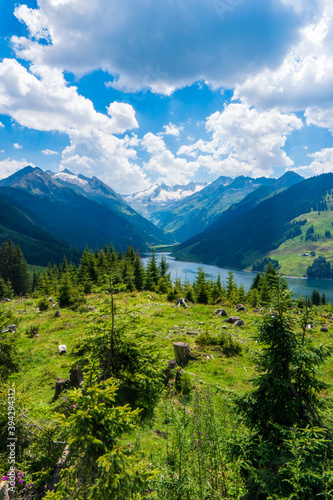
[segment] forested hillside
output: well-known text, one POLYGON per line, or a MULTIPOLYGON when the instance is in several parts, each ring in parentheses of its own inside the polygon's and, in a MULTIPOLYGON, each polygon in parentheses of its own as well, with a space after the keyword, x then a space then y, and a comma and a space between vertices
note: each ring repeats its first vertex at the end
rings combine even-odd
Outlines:
MULTIPOLYGON (((330 201, 328 206, 326 198, 333 187, 333 174, 322 174, 322 175, 305 180, 291 187, 285 191, 267 199, 248 211, 240 214, 225 223, 224 215, 205 231, 180 245, 175 252, 178 259, 192 260, 219 265, 223 267, 230 266, 238 268, 250 267, 255 261, 268 255, 279 260, 286 250, 291 241, 298 242, 297 248, 298 252, 312 251, 313 240, 306 239, 306 234, 309 219, 318 217, 325 221, 326 231, 331 223, 330 219, 331 207, 330 201)), ((325 236, 325 231, 319 236, 325 238, 325 242, 330 249, 330 239, 325 236)), ((308 264, 304 263, 303 268, 305 273, 308 264)))
POLYGON ((83 250, 86 244, 92 247, 102 247, 106 243, 113 243, 118 250, 121 246, 124 248, 135 241, 140 250, 146 250, 149 246, 169 242, 163 232, 137 214, 128 206, 118 198, 113 199, 107 189, 103 197, 100 193, 101 186, 96 187, 96 192, 89 196, 78 192, 74 189, 66 187, 38 168, 26 167, 12 176, 0 181, 0 200, 9 207, 13 215, 9 221, 9 213, 4 210, 2 217, 2 223, 4 227, 3 241, 9 236, 26 250, 29 263, 45 265, 49 262, 59 262, 65 253, 71 260, 80 253, 70 246, 83 250), (40 237, 29 240, 29 234, 32 230, 45 235, 44 244, 40 237), (35 256, 40 255, 48 240, 51 246, 38 263, 35 256), (19 225, 23 226, 22 217, 27 221, 27 228, 19 231, 19 225), (55 245, 62 246, 63 250, 58 249, 52 250, 55 245))

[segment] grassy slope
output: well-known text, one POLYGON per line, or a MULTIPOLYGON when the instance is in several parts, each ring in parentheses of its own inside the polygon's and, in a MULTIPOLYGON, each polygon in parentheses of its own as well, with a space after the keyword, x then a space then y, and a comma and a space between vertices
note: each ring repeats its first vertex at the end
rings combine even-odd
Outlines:
POLYGON ((331 196, 327 195, 325 198, 328 206, 328 211, 320 212, 310 212, 294 219, 295 221, 307 219, 307 223, 302 228, 302 234, 291 240, 286 241, 276 249, 270 252, 267 256, 278 260, 281 266, 281 271, 284 275, 291 276, 304 276, 308 266, 312 264, 314 257, 306 257, 301 255, 305 253, 316 252, 316 258, 320 255, 325 256, 328 261, 333 261, 333 212, 330 207, 333 207, 333 201, 331 196), (305 234, 312 224, 314 228, 314 235, 319 235, 318 242, 305 241, 305 234), (325 231, 331 231, 332 239, 325 238, 325 231))
MULTIPOLYGON (((165 297, 146 292, 136 293, 128 293, 116 298, 119 305, 140 311, 141 321, 147 332, 155 334, 163 364, 174 357, 172 344, 176 341, 184 341, 190 344, 192 351, 199 359, 190 362, 186 369, 195 385, 210 385, 221 390, 218 397, 222 398, 218 404, 229 394, 242 393, 250 388, 249 380, 256 376, 254 354, 257 347, 251 336, 257 327, 261 314, 252 312, 238 314, 244 319, 246 327, 232 328, 227 323, 227 331, 242 344, 243 349, 241 355, 228 358, 216 347, 198 348, 195 343, 195 337, 186 333, 189 331, 218 333, 225 324, 222 318, 212 315, 217 306, 193 305, 187 310, 175 307, 166 301, 165 297), (207 353, 213 354, 214 359, 206 360, 207 353)), ((21 370, 10 378, 10 382, 16 382, 18 400, 27 399, 27 412, 35 418, 43 418, 54 395, 55 378, 67 378, 71 367, 77 363, 77 357, 73 355, 74 344, 89 330, 106 298, 99 295, 90 295, 87 303, 97 308, 97 313, 86 312, 76 312, 62 308, 60 318, 53 317, 57 306, 43 312, 36 312, 38 299, 16 300, 2 306, 13 311, 16 317, 21 370), (25 333, 26 327, 39 324, 39 336, 35 338, 28 338, 25 333), (59 356, 57 347, 61 344, 67 344, 68 356, 59 356)), ((320 315, 327 314, 333 308, 326 305, 326 313, 323 308, 317 310, 318 315, 315 327, 310 334, 316 343, 329 343, 333 335, 333 320, 327 320, 328 333, 320 332, 320 315)), ((333 375, 333 359, 330 359, 323 368, 323 377, 329 381, 333 375)), ((235 314, 234 306, 226 307, 230 316, 235 314)), ((147 436, 151 436, 151 431, 147 429, 147 436)))

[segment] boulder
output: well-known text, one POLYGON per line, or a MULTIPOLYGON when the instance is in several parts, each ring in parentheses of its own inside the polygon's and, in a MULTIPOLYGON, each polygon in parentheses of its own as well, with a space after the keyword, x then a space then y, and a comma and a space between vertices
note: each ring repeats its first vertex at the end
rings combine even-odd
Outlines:
POLYGON ((245 307, 242 305, 238 305, 236 309, 236 312, 243 312, 245 311, 245 307))
POLYGON ((0 479, 0 500, 9 500, 8 489, 8 481, 4 481, 0 479))
POLYGON ((97 312, 97 311, 93 306, 89 305, 85 308, 88 308, 86 309, 93 312, 97 312))

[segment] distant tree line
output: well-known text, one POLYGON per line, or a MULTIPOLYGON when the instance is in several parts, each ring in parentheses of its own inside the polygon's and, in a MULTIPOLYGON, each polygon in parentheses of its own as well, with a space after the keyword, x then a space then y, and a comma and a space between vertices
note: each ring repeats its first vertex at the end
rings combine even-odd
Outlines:
POLYGON ((324 256, 320 256, 316 258, 315 258, 311 266, 308 267, 306 273, 309 278, 326 279, 332 279, 333 277, 333 272, 330 261, 329 263, 324 256))

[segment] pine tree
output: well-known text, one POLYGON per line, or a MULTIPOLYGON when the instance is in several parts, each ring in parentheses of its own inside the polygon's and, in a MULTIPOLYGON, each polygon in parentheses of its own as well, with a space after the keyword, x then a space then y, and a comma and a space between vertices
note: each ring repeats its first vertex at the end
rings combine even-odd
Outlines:
POLYGON ((231 300, 235 298, 235 293, 236 295, 237 287, 234 278, 234 274, 230 269, 228 273, 226 291, 228 300, 231 300))
MULTIPOLYGON (((250 498, 315 498, 318 491, 318 476, 313 478, 306 473, 307 487, 309 491, 303 496, 289 496, 290 486, 284 475, 286 470, 283 464, 288 458, 286 453, 285 432, 290 433, 290 429, 305 431, 311 427, 318 426, 324 429, 319 410, 322 403, 319 394, 328 386, 318 379, 316 372, 318 366, 324 362, 331 354, 332 348, 320 346, 314 348, 311 336, 307 334, 306 326, 311 320, 311 312, 306 308, 301 320, 301 333, 296 329, 295 320, 289 310, 291 292, 280 287, 278 282, 273 294, 272 302, 274 313, 266 315, 254 338, 263 348, 256 360, 259 377, 253 380, 254 389, 251 393, 237 398, 237 410, 252 433, 244 449, 248 467, 242 471, 248 483, 250 498)), ((314 438, 314 446, 318 451, 318 446, 324 447, 326 451, 331 446, 328 441, 314 438)), ((304 455, 308 461, 311 448, 304 455)))
POLYGON ((321 304, 321 299, 320 295, 319 290, 314 289, 312 293, 311 300, 313 305, 318 306, 321 304))
POLYGON ((145 271, 138 251, 137 249, 133 266, 134 281, 135 289, 139 291, 143 290, 145 278, 145 271))
POLYGON ((158 283, 160 275, 157 263, 156 254, 154 249, 152 253, 152 254, 147 264, 146 273, 145 289, 150 290, 154 290, 158 283))
POLYGON ((197 274, 194 283, 194 288, 196 295, 196 302, 204 304, 208 304, 209 298, 209 291, 205 273, 203 267, 199 267, 197 271, 197 274))
POLYGON ((9 280, 16 295, 29 293, 30 285, 30 281, 27 264, 25 260, 22 252, 19 246, 15 246, 11 239, 3 243, 0 249, 0 274, 6 283, 9 280))

